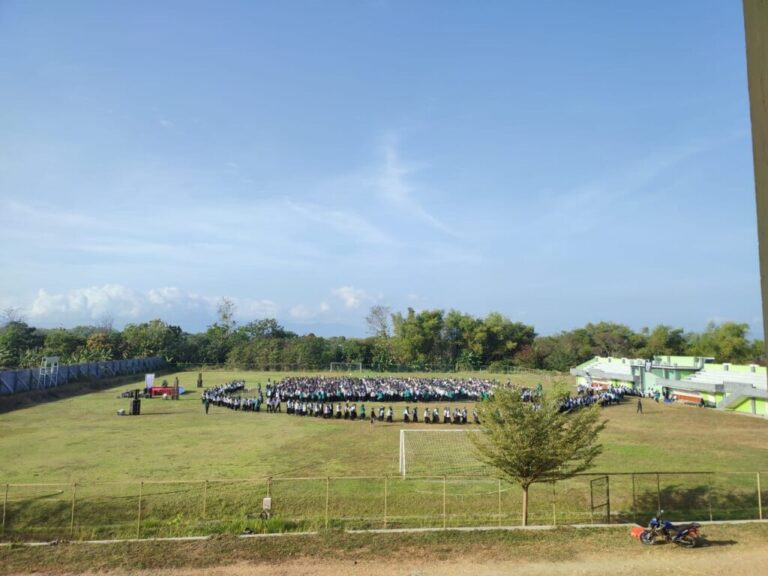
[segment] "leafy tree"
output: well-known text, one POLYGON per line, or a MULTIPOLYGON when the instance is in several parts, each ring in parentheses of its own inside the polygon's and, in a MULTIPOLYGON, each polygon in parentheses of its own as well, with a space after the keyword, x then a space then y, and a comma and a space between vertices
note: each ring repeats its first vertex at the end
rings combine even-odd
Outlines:
POLYGON ((62 362, 68 362, 77 355, 79 351, 85 348, 86 339, 77 335, 71 331, 61 328, 48 331, 45 335, 45 339, 43 349, 43 356, 58 356, 62 362))
POLYGON ((488 315, 478 327, 479 339, 482 343, 483 351, 483 363, 488 364, 495 362, 512 361, 513 356, 523 348, 533 343, 535 336, 534 328, 519 322, 514 322, 496 311, 488 315))
POLYGON ((645 358, 651 358, 658 355, 683 355, 688 344, 688 338, 682 328, 675 328, 665 325, 658 325, 650 332, 646 327, 640 332, 645 340, 645 344, 637 351, 639 356, 645 358))
POLYGON ((179 351, 183 343, 183 334, 180 327, 169 325, 158 318, 149 322, 138 324, 129 324, 124 327, 123 334, 127 351, 127 357, 135 358, 140 357, 162 356, 169 362, 175 362, 179 356, 179 351))
POLYGON ((585 329, 581 328, 572 331, 564 332, 552 336, 537 338, 534 344, 534 348, 537 354, 541 359, 542 367, 549 370, 565 371, 593 357, 594 355, 590 341, 589 335, 585 329))
MULTIPOLYGON (((43 344, 44 338, 42 334, 34 328, 22 321, 13 320, 6 323, 0 330, 0 356, 7 367, 24 366, 26 367, 35 365, 34 358, 26 352, 39 349, 43 344)), ((41 356, 38 353, 36 357, 41 356)))
POLYGON ((693 335, 688 353, 695 356, 712 356, 719 362, 726 362, 743 363, 750 362, 754 356, 754 349, 747 337, 749 330, 749 325, 745 323, 725 322, 719 325, 711 321, 703 333, 693 335))
POLYGON ((520 485, 523 491, 522 524, 527 526, 528 516, 528 490, 533 483, 549 482, 565 479, 590 468, 602 449, 597 438, 606 425, 600 418, 599 408, 595 406, 567 414, 560 411, 560 398, 543 396, 538 404, 523 401, 519 391, 513 387, 498 387, 490 398, 479 405, 482 433, 470 435, 481 460, 494 468, 500 477, 520 485))
POLYGON ((601 356, 628 357, 632 356, 637 342, 637 335, 627 326, 610 322, 600 322, 596 324, 589 323, 584 328, 591 342, 593 355, 601 356))
POLYGON ((264 338, 290 338, 298 336, 294 333, 287 330, 273 318, 266 318, 251 322, 237 329, 237 332, 242 333, 249 340, 264 338))
POLYGON ((86 349, 100 361, 119 359, 125 357, 126 345, 122 334, 114 330, 99 330, 88 337, 86 343, 86 349))

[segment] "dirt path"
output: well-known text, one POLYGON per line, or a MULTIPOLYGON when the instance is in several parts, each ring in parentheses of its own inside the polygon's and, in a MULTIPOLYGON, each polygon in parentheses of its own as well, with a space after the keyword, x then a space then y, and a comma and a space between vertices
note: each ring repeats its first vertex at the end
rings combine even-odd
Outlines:
POLYGON ((740 545, 731 545, 689 550, 659 547, 651 549, 642 548, 631 554, 622 551, 616 554, 582 554, 571 560, 556 562, 516 560, 508 560, 485 562, 480 559, 443 560, 406 562, 368 561, 341 561, 304 559, 273 564, 241 562, 237 564, 213 568, 148 570, 124 572, 120 569, 110 573, 114 575, 130 574, 141 576, 374 576, 431 576, 444 575, 467 576, 589 576, 593 575, 634 576, 641 574, 648 576, 690 575, 703 576, 731 574, 741 576, 765 575, 768 564, 768 546, 754 546, 748 549, 740 545))
POLYGON ((649 547, 630 537, 625 527, 578 529, 563 528, 550 531, 506 531, 398 533, 393 534, 329 532, 311 536, 294 535, 272 538, 240 538, 224 536, 198 541, 150 541, 102 544, 63 544, 40 547, 13 546, 0 548, 0 576, 34 573, 40 575, 80 574, 119 576, 429 576, 445 575, 466 576, 564 576, 568 575, 645 576, 744 576, 768 574, 768 522, 705 526, 705 546, 688 550, 666 543, 649 547))

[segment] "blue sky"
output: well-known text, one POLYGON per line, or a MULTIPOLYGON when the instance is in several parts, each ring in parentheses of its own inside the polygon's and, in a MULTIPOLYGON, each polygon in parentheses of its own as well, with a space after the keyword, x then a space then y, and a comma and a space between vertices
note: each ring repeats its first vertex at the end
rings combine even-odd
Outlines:
POLYGON ((18 307, 33 325, 66 327, 112 319, 117 326, 159 317, 195 332, 214 322, 217 301, 232 298, 240 323, 268 316, 303 334, 363 336, 369 306, 458 309, 478 316, 497 310, 546 334, 606 319, 639 328, 664 323, 700 331, 710 320, 749 322, 756 336, 762 331, 750 132, 742 16, 739 2, 400 1, 296 2, 29 2, 0 0, 0 308, 18 307))

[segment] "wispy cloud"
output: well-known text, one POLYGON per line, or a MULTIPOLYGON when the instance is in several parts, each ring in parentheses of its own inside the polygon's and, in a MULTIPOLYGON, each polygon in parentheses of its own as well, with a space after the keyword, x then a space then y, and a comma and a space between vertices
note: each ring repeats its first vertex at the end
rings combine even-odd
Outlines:
POLYGON ((557 230, 563 233, 588 233, 603 226, 613 218, 626 218, 631 207, 630 203, 639 192, 643 192, 644 200, 647 204, 648 189, 688 160, 719 145, 720 141, 697 141, 684 143, 658 150, 625 166, 611 168, 587 181, 565 190, 544 192, 539 195, 539 201, 534 207, 533 213, 538 215, 526 221, 525 229, 546 230, 557 230))
POLYGON ((316 204, 304 202, 289 201, 288 203, 294 213, 306 220, 321 224, 326 230, 330 230, 347 235, 357 240, 372 244, 393 244, 394 240, 377 226, 358 214, 351 210, 332 207, 326 207, 316 204))
POLYGON ((410 178, 416 171, 416 166, 405 164, 400 155, 398 139, 393 133, 389 133, 384 139, 382 150, 383 161, 375 178, 375 184, 378 195, 384 202, 397 209, 426 223, 432 227, 445 233, 453 234, 453 231, 427 209, 417 197, 416 190, 410 178))
POLYGON ((364 290, 356 288, 352 286, 343 286, 332 290, 332 293, 343 302, 345 307, 350 308, 358 308, 365 300, 371 300, 371 298, 364 290))

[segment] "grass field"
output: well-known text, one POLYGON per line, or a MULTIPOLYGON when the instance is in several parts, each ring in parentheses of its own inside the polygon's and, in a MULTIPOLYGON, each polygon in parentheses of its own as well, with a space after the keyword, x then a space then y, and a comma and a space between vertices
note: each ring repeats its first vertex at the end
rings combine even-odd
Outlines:
POLYGON ((511 574, 526 576, 589 574, 610 574, 614 576, 686 574, 717 575, 729 571, 745 576, 763 575, 768 555, 765 544, 768 533, 768 523, 755 523, 742 525, 711 525, 704 528, 708 546, 687 551, 668 544, 647 548, 629 537, 627 527, 576 530, 568 528, 543 531, 515 531, 354 534, 328 530, 317 535, 279 538, 238 539, 231 536, 222 536, 199 542, 164 542, 150 541, 101 545, 60 544, 46 547, 0 546, 0 574, 104 573, 155 576, 209 575, 232 576, 311 574, 317 576, 352 574, 357 576, 402 575, 472 574, 476 576, 511 574))
MULTIPOLYGON (((119 392, 141 386, 138 382, 0 413, 0 484, 9 484, 5 537, 49 537, 61 534, 82 537, 172 535, 240 531, 247 526, 257 530, 277 531, 339 526, 350 527, 484 525, 518 523, 519 491, 490 478, 442 480, 439 468, 433 478, 396 480, 398 469, 399 423, 389 424, 326 420, 277 414, 236 412, 214 407, 205 415, 195 383, 196 371, 165 375, 171 382, 176 375, 189 392, 178 401, 144 400, 141 417, 116 417, 116 409, 128 407, 129 400, 117 398, 119 392), (277 516, 264 526, 248 518, 268 492, 274 498, 277 516), (17 486, 28 483, 57 485, 17 486)), ((597 464, 596 473, 700 472, 692 475, 669 474, 610 477, 612 519, 648 514, 657 505, 715 518, 757 518, 756 471, 768 471, 768 421, 687 406, 645 403, 645 415, 637 415, 632 401, 603 410, 609 423, 601 439, 605 449, 597 464)), ((536 486, 532 495, 532 521, 565 523, 591 520, 589 476, 556 486, 536 486)), ((205 372, 206 386, 243 378, 249 387, 283 376, 277 373, 205 372)), ((516 383, 549 387, 564 375, 526 374, 510 376, 516 383)), ((768 477, 763 479, 763 502, 768 502, 768 477)), ((399 418, 403 405, 393 405, 399 418)))

